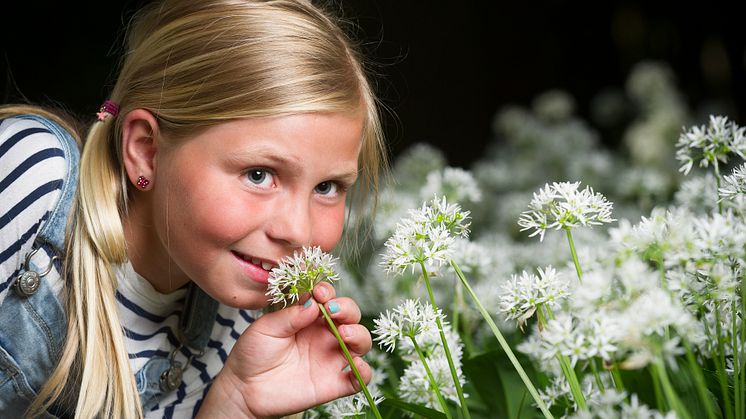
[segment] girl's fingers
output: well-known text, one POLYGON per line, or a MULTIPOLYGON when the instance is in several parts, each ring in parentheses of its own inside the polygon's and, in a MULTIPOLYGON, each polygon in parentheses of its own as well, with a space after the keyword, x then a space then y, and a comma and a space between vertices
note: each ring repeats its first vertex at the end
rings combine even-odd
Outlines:
POLYGON ((325 303, 336 296, 336 292, 333 286, 326 282, 321 282, 314 287, 313 292, 313 296, 316 301, 323 303, 325 303))
POLYGON ((372 339, 369 331, 365 326, 358 324, 345 324, 339 326, 338 329, 341 336, 347 347, 353 356, 363 356, 372 348, 372 339))
MULTIPOLYGON (((360 373, 361 377, 366 384, 370 383, 372 376, 372 369, 361 357, 357 357, 352 360, 360 373)), ((360 391, 362 388, 357 380, 357 379, 352 371, 349 371, 348 374, 349 381, 351 385, 353 390, 350 394, 360 391)))
POLYGON ((327 302, 326 302, 325 307, 333 320, 339 324, 346 324, 359 323, 361 316, 361 312, 359 306, 352 299, 345 297, 340 297, 327 302))

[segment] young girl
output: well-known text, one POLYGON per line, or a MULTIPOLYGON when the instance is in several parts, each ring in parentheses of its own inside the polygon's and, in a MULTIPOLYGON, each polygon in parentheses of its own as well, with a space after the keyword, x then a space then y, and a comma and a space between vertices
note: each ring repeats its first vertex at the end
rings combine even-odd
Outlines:
MULTIPOLYGON (((384 154, 376 103, 356 50, 331 17, 303 0, 163 0, 138 14, 129 28, 127 46, 117 82, 88 131, 79 162, 74 130, 58 117, 35 108, 12 106, 0 110, 0 411, 3 417, 209 417, 268 417, 297 412, 359 390, 332 333, 326 327, 316 304, 302 304, 257 316, 265 305, 268 273, 285 256, 312 244, 330 252, 342 235, 348 188, 375 192, 384 154)), ((333 287, 322 284, 309 297, 327 305, 366 382, 372 371, 360 357, 372 347, 354 301, 336 297, 333 287)))

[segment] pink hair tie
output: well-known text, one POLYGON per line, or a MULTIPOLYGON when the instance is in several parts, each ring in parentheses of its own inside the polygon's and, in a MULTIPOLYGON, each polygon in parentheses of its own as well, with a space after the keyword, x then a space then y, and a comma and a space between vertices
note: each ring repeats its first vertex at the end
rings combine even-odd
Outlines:
POLYGON ((100 108, 98 113, 96 114, 99 121, 104 121, 110 114, 113 118, 117 116, 119 112, 119 106, 114 102, 110 100, 105 100, 100 108))

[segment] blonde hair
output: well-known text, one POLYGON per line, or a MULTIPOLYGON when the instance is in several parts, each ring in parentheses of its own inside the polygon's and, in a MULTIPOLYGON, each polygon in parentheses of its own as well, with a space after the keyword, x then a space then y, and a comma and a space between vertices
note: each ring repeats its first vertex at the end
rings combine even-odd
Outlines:
MULTIPOLYGON (((151 5, 135 16, 129 30, 124 60, 110 99, 119 104, 121 116, 137 108, 147 109, 157 118, 162 136, 176 142, 210 126, 240 118, 316 112, 353 112, 363 107, 365 114, 360 160, 362 192, 356 196, 362 199, 377 192, 379 172, 386 166, 377 102, 366 77, 361 58, 337 22, 327 14, 307 1, 289 0, 265 1, 227 0, 167 0, 151 5)), ((112 266, 127 261, 127 252, 122 221, 127 208, 128 184, 122 161, 122 117, 94 123, 87 134, 80 164, 80 183, 66 251, 65 301, 68 318, 67 340, 59 363, 29 410, 29 415, 38 415, 58 401, 72 397, 76 418, 103 417, 142 418, 139 396, 125 346, 115 299, 116 281, 112 266)))

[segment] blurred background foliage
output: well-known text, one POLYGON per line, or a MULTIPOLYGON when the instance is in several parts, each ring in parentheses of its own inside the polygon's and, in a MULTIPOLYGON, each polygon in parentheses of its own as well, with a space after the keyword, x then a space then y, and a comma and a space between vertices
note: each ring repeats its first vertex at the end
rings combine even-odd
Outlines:
MULTIPOLYGON (((323 0, 357 26, 355 33, 370 59, 383 102, 388 109, 386 127, 392 154, 397 156, 414 143, 428 143, 443 151, 450 165, 466 168, 484 154, 496 135, 492 123, 495 113, 510 105, 529 106, 536 96, 555 88, 571 93, 575 114, 587 121, 598 133, 598 141, 613 148, 622 143, 626 127, 644 111, 641 104, 624 97, 626 79, 638 62, 656 60, 669 67, 669 82, 682 93, 681 101, 691 109, 691 118, 701 124, 710 113, 726 114, 741 123, 746 105, 746 44, 735 2, 718 1, 703 3, 624 1, 594 2, 573 2, 565 0, 545 0, 537 2, 451 2, 425 1, 323 0)), ((13 2, 0 29, 0 98, 4 103, 28 100, 38 103, 62 105, 83 119, 92 116, 110 89, 113 80, 125 22, 145 0, 128 0, 112 2, 13 2)))

